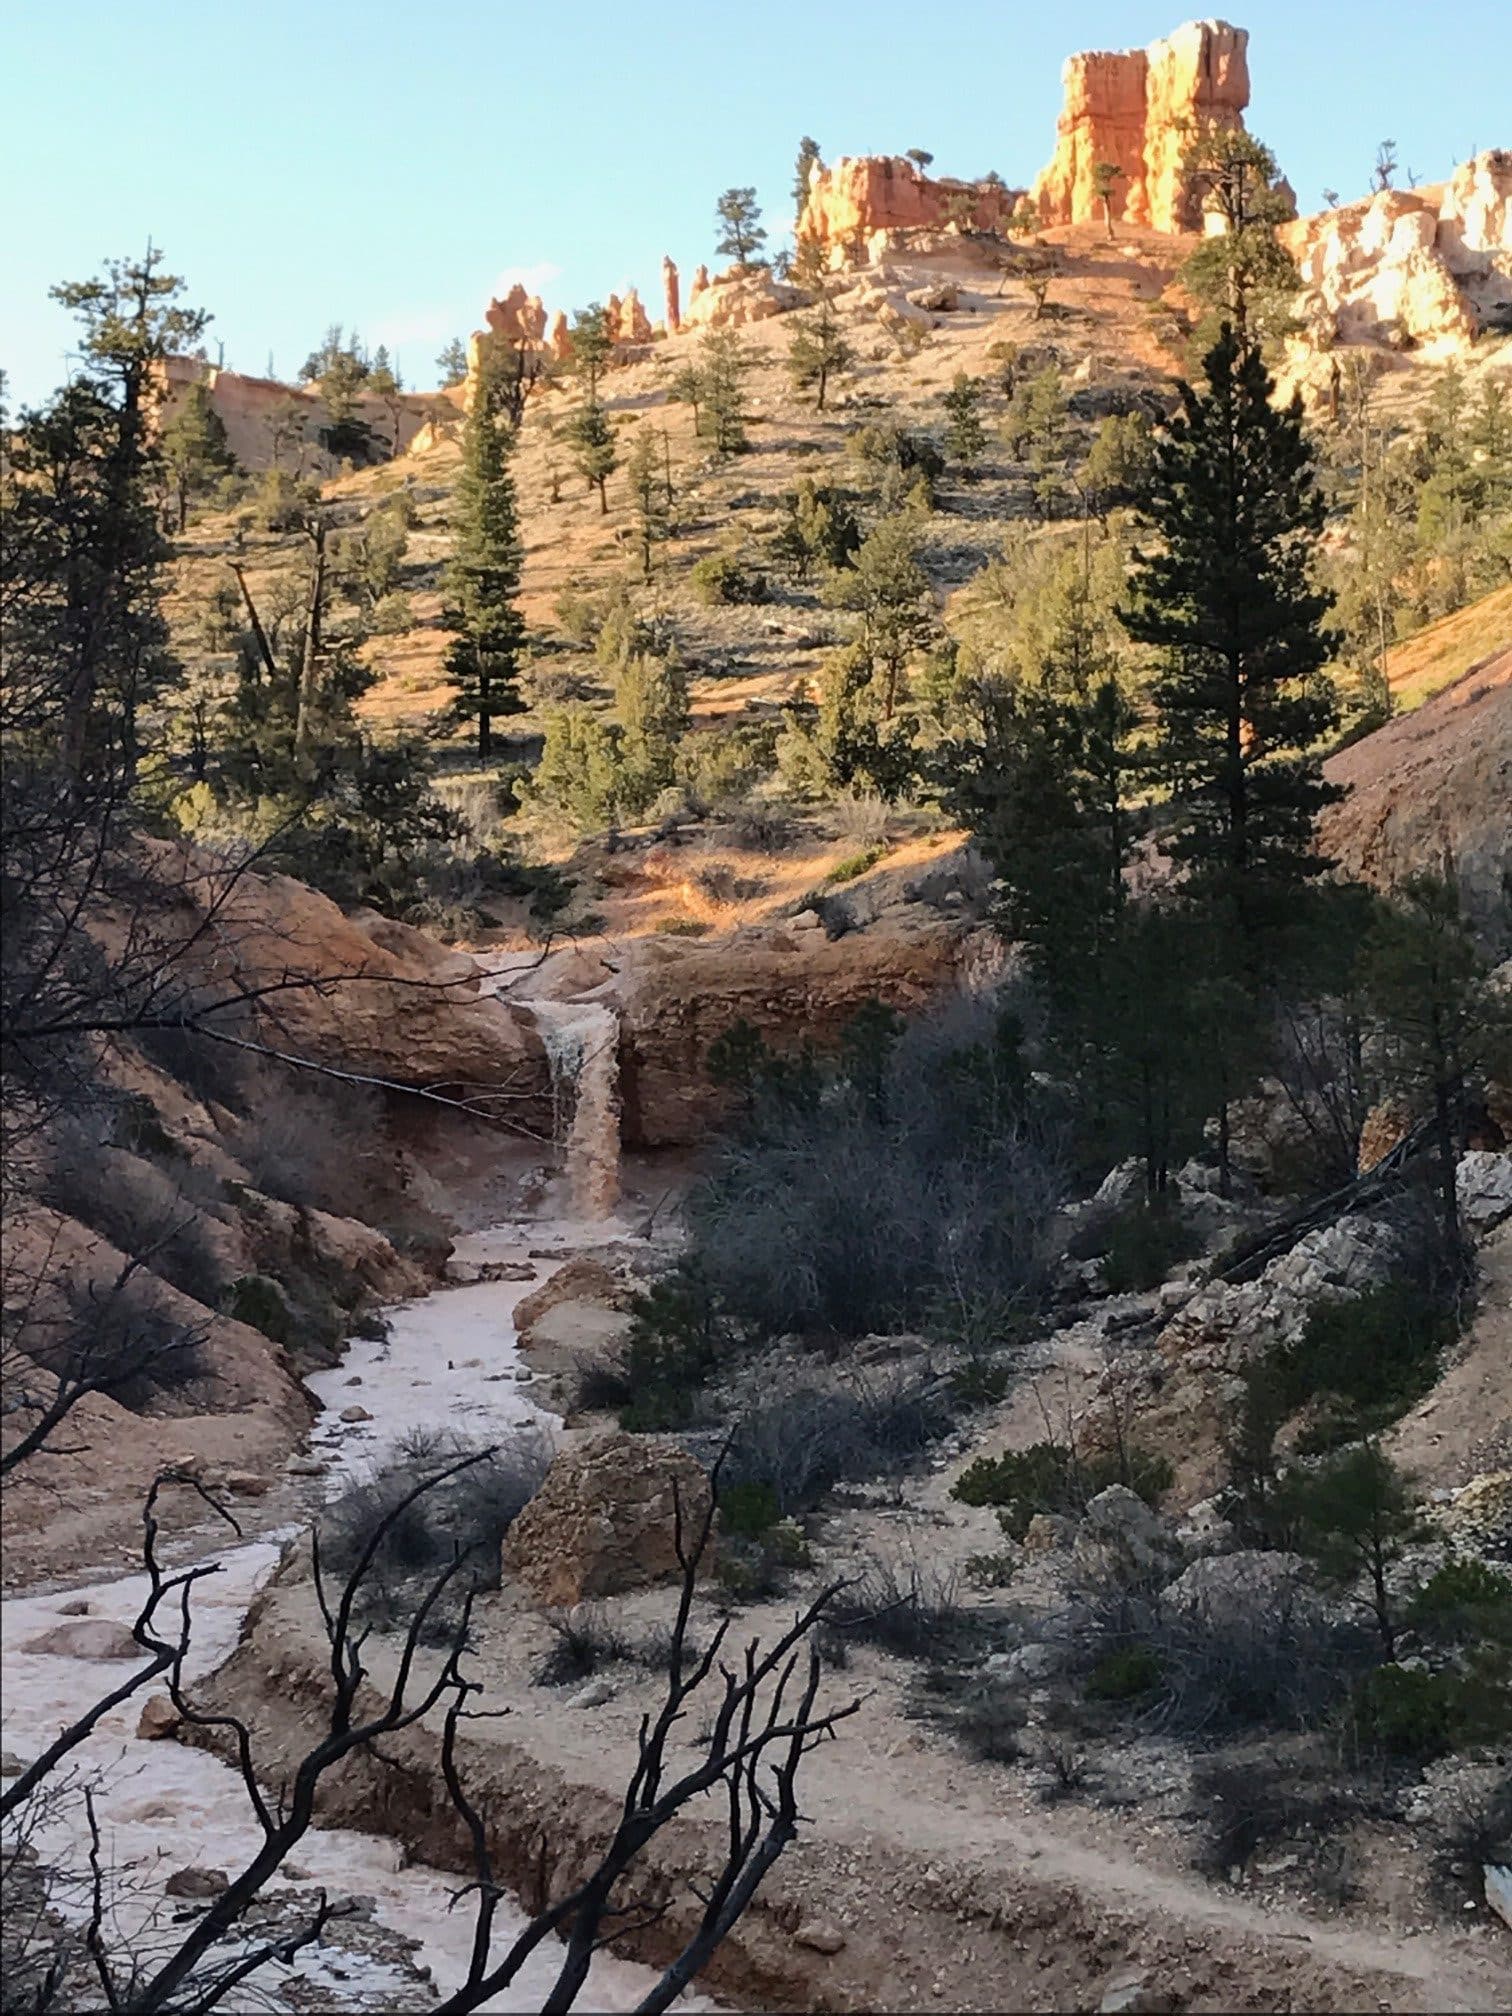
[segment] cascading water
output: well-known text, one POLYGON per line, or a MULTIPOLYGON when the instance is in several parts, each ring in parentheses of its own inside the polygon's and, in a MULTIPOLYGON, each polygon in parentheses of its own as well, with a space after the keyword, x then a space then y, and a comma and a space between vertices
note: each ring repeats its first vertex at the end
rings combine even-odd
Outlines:
POLYGON ((620 1197, 619 1023, 614 1009, 597 1002, 539 1000, 521 1003, 533 1015, 547 1055, 553 1089, 554 1133, 562 1144, 574 1207, 583 1218, 600 1219, 611 1216, 620 1197))

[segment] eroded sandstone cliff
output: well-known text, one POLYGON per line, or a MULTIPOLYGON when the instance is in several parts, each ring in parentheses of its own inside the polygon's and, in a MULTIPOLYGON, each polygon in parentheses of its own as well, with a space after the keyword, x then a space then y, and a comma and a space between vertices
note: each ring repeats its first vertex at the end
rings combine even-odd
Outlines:
POLYGON ((1191 126, 1206 123, 1240 127, 1249 101, 1248 31, 1217 20, 1190 22, 1143 50, 1080 53, 1069 57, 1063 72, 1064 99, 1054 157, 1035 181, 1030 197, 1047 225, 1101 221, 1104 206, 1098 192, 1098 167, 1106 162, 1120 170, 1110 197, 1113 217, 1172 233, 1200 228, 1199 204, 1181 168, 1191 126))
POLYGON ((1304 287, 1297 311, 1314 342, 1384 342, 1396 347, 1432 345, 1452 351, 1488 330, 1512 325, 1512 150, 1489 150, 1462 164, 1446 184, 1380 190, 1368 198, 1283 226, 1280 236, 1299 266, 1304 287))

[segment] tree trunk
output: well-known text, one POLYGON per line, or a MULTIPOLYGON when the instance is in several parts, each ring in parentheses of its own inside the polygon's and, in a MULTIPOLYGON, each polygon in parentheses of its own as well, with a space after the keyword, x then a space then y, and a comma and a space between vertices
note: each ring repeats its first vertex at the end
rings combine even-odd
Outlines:
POLYGON ((315 547, 297 700, 295 743, 296 763, 302 773, 308 768, 313 738, 313 720, 317 689, 325 568, 325 525, 317 522, 310 534, 315 547))

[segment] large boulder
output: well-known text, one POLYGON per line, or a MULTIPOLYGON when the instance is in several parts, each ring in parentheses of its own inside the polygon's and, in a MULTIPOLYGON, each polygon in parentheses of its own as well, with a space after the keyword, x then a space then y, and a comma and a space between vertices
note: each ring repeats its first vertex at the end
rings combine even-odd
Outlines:
POLYGON ((1466 1230, 1474 1239, 1483 1237, 1512 1215, 1512 1153, 1476 1150, 1468 1153, 1459 1161, 1456 1173, 1456 1185, 1460 1213, 1466 1230))
MULTIPOLYGON (((503 1569, 542 1607, 564 1607, 681 1577, 677 1540, 679 1514, 685 1547, 694 1544, 710 1506, 711 1488, 708 1476, 692 1456, 668 1438, 636 1436, 616 1430, 593 1435, 557 1454, 541 1489, 510 1528, 503 1547, 503 1569)), ((705 1550, 701 1568, 712 1566, 712 1545, 705 1550)))

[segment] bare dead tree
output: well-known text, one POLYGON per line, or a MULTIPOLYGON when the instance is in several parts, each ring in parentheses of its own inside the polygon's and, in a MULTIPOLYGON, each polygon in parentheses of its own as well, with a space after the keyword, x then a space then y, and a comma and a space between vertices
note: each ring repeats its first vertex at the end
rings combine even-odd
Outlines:
MULTIPOLYGON (((726 1817, 724 1860, 706 1891, 696 1926, 639 2006, 664 2011, 703 1967, 742 1915, 801 1823, 797 1792, 803 1759, 860 1708, 858 1700, 827 1710, 818 1701, 822 1667, 809 1636, 844 1584, 823 1588, 765 1650, 755 1639, 733 1661, 722 1658, 729 1620, 720 1625, 701 1656, 692 1654, 689 1631, 698 1573, 715 1518, 715 1489, 691 1538, 675 1500, 675 1538, 682 1579, 661 1704, 644 1718, 618 1824, 595 1866, 583 1880, 551 1899, 545 1872, 535 1914, 502 1952, 495 1953, 496 1920, 503 1896, 486 1818, 467 1788, 461 1741, 483 1683, 464 1671, 475 1591, 462 1583, 458 1616, 429 1678, 418 1674, 421 1649, 465 1558, 461 1549, 426 1585, 401 1633, 391 1681, 375 1686, 364 1656, 369 1631, 360 1621, 365 1583, 396 1522, 423 1496, 496 1452, 476 1451, 423 1477, 376 1522, 338 1588, 328 1580, 317 1534, 311 1538, 314 1586, 330 1650, 330 1685, 319 1735, 273 1793, 265 1789, 252 1730, 240 1717, 199 1707, 184 1682, 195 1583, 217 1570, 213 1562, 168 1574, 159 1561, 158 1480, 144 1510, 144 1558, 150 1587, 132 1633, 149 1656, 145 1665, 70 1725, 3 1796, 7 1816, 46 1795, 59 1770, 110 1710, 154 1679, 161 1679, 179 1719, 229 1753, 262 1838, 246 1864, 189 1928, 173 1927, 165 1950, 124 1950, 112 1933, 112 1893, 92 1792, 83 1793, 90 1905, 83 1943, 104 2007, 134 2016, 203 2016, 265 1967, 316 1941, 338 1908, 324 1893, 303 1924, 270 1938, 245 1938, 248 1912, 312 1825, 320 1786, 347 1760, 441 1711, 438 1772, 472 1849, 473 1938, 464 1982, 438 2005, 440 2016, 464 2016, 506 1987, 545 1940, 564 1939, 562 1962, 542 2009, 567 2012, 581 1995, 593 1956, 615 1939, 664 1918, 671 1902, 644 1903, 626 1892, 646 1848, 674 1817, 708 1794, 721 1799, 726 1817), (681 1759, 674 1750, 694 1703, 707 1689, 717 1697, 707 1731, 681 1759)), ((33 2005, 45 2011, 63 1973, 44 1958, 31 1972, 48 1992, 33 2005)))

